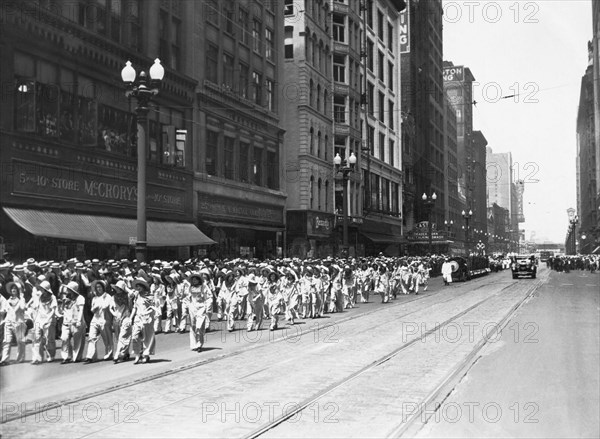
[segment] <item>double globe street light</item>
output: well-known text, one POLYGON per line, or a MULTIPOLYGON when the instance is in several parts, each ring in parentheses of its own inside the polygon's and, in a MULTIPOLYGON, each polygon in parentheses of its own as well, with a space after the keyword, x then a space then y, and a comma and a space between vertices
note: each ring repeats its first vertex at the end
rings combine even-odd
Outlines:
POLYGON ((147 137, 147 118, 149 110, 148 106, 152 98, 158 94, 161 82, 163 80, 165 71, 157 57, 149 70, 150 79, 143 70, 136 79, 136 71, 128 60, 121 72, 122 81, 127 85, 126 98, 134 97, 137 101, 136 113, 137 133, 137 176, 138 180, 137 191, 137 225, 136 248, 136 258, 139 264, 146 261, 147 255, 147 229, 146 206, 146 161, 147 155, 146 151, 147 137))
POLYGON ((421 197, 425 205, 427 213, 428 223, 428 252, 431 256, 432 252, 432 230, 431 213, 437 197, 435 191, 431 196, 427 196, 427 194, 423 193, 422 197, 421 197))
POLYGON ((343 189, 343 232, 341 253, 343 257, 347 257, 349 245, 348 242, 348 182, 350 174, 353 173, 357 160, 356 155, 352 152, 346 161, 346 165, 342 167, 342 159, 338 152, 333 159, 336 173, 342 173, 343 189))
POLYGON ((465 227, 464 225, 465 231, 465 242, 466 250, 469 251, 469 221, 473 214, 472 210, 469 210, 468 214, 464 209, 461 214, 465 220, 465 227))

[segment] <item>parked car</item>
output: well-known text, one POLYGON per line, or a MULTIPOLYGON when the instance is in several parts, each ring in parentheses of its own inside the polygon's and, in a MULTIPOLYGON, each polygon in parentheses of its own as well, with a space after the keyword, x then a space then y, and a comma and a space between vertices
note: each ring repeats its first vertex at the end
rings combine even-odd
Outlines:
POLYGON ((511 267, 512 275, 513 279, 517 279, 520 276, 529 276, 535 280, 537 273, 537 261, 535 255, 515 255, 511 257, 511 267))

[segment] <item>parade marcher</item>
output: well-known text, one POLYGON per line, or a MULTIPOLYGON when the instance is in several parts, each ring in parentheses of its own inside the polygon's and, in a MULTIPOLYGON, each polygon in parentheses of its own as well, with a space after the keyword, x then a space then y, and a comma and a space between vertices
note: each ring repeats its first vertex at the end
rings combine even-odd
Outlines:
POLYGON ((298 289, 298 280, 293 270, 289 268, 286 269, 285 278, 282 285, 282 293, 285 304, 285 313, 286 319, 291 325, 295 325, 295 320, 298 319, 298 298, 299 294, 298 289))
POLYGON ((260 288, 258 288, 259 280, 255 274, 251 274, 248 278, 247 311, 248 316, 247 323, 247 331, 250 332, 256 330, 260 330, 262 326, 264 305, 265 298, 260 288))
POLYGON ((130 358, 129 349, 132 335, 131 304, 135 298, 135 294, 131 292, 124 280, 119 280, 113 287, 114 294, 109 309, 113 317, 114 346, 115 346, 113 361, 117 364, 122 361, 126 361, 130 358))
POLYGON ((444 285, 447 286, 451 284, 452 282, 452 265, 449 260, 450 259, 445 259, 445 261, 442 266, 442 274, 444 282, 444 285))
POLYGON ((210 332, 210 323, 212 318, 214 302, 215 302, 217 294, 216 291, 216 287, 213 281, 212 276, 208 268, 204 268, 200 270, 200 274, 202 277, 202 283, 207 290, 210 298, 210 304, 207 299, 206 319, 205 322, 206 326, 205 328, 205 332, 210 332))
POLYGON ((25 359, 25 333, 26 329, 25 316, 26 305, 22 289, 18 283, 12 282, 7 282, 6 289, 11 296, 7 299, 0 295, 0 314, 2 314, 4 321, 4 331, 2 345, 2 352, 0 360, 0 365, 9 364, 11 345, 14 341, 17 345, 17 354, 16 363, 22 363, 25 359))
POLYGON ((377 277, 377 280, 375 289, 375 293, 380 295, 381 299, 381 303, 389 303, 389 277, 387 273, 387 269, 384 264, 380 264, 379 269, 379 273, 377 277))
POLYGON ((51 326, 55 321, 55 316, 57 308, 57 302, 56 298, 52 293, 50 283, 46 281, 42 281, 38 285, 30 302, 30 308, 33 316, 34 326, 32 348, 32 360, 31 364, 39 364, 44 361, 49 362, 53 361, 55 353, 55 345, 50 344, 55 340, 51 340, 50 333, 52 335, 51 326))
POLYGON ((361 264, 357 274, 357 288, 361 298, 361 303, 368 303, 370 293, 370 289, 371 273, 369 267, 367 263, 363 261, 361 264))
POLYGON ((174 272, 165 276, 166 282, 165 286, 166 300, 166 310, 165 333, 171 333, 173 329, 171 328, 178 328, 180 323, 178 309, 179 304, 178 291, 179 275, 174 272))
POLYGON ((315 287, 313 276, 313 271, 312 267, 308 266, 305 269, 304 275, 300 282, 300 290, 302 302, 300 306, 301 306, 301 318, 304 319, 311 317, 311 310, 312 312, 311 303, 312 292, 315 287))
POLYGON ((97 341, 101 338, 105 348, 104 360, 111 359, 113 354, 112 316, 109 309, 112 302, 112 297, 108 294, 106 282, 102 280, 97 280, 92 283, 91 288, 95 296, 92 301, 91 309, 93 317, 90 323, 88 342, 88 346, 85 363, 90 363, 97 360, 97 341))
POLYGON ((62 301, 59 311, 62 316, 62 320, 61 341, 62 341, 61 354, 63 360, 61 364, 82 361, 85 342, 86 323, 83 315, 84 311, 85 300, 79 293, 79 285, 75 281, 71 281, 64 285, 63 284, 61 293, 62 301))
POLYGON ((240 320, 244 318, 246 314, 247 303, 248 289, 248 278, 241 267, 238 267, 234 269, 235 280, 234 289, 239 299, 237 306, 236 318, 240 320))
POLYGON ((270 330, 273 331, 277 329, 278 319, 284 305, 284 298, 279 286, 279 276, 276 271, 271 271, 267 276, 267 280, 263 286, 263 290, 265 294, 269 309, 269 314, 271 319, 270 330))
POLYGON ((132 339, 131 346, 135 359, 133 364, 146 363, 150 362, 150 355, 155 355, 155 338, 154 325, 156 310, 154 299, 150 291, 150 285, 142 276, 133 281, 133 287, 137 290, 137 296, 134 302, 131 314, 132 328, 132 339))
POLYGON ((232 271, 226 271, 225 274, 224 279, 221 284, 219 292, 219 306, 227 322, 227 328, 229 332, 234 331, 234 326, 238 303, 240 300, 235 289, 235 277, 232 271))
POLYGON ((345 309, 349 309, 354 308, 354 301, 356 286, 355 278, 351 269, 350 266, 346 265, 343 272, 342 287, 342 293, 344 302, 343 307, 345 309))
POLYGON ((191 286, 190 291, 189 317, 190 319, 190 350, 200 352, 204 342, 206 329, 208 326, 208 316, 209 308, 212 307, 213 300, 212 293, 209 288, 204 282, 204 278, 202 274, 196 272, 191 274, 190 279, 191 286))
POLYGON ((151 274, 152 282, 150 285, 150 290, 151 294, 154 298, 154 305, 156 309, 155 315, 154 326, 154 330, 155 334, 162 333, 162 320, 163 315, 162 311, 166 303, 166 296, 165 285, 158 269, 159 268, 154 267, 151 274))

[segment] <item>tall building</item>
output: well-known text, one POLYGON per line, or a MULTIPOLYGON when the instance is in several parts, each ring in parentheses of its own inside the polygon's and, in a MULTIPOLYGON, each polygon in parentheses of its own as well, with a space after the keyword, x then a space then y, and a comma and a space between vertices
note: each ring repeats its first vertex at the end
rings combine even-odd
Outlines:
POLYGON ((595 153, 597 160, 595 173, 597 186, 596 189, 596 199, 595 206, 597 215, 595 227, 592 233, 595 247, 593 251, 600 251, 600 3, 597 1, 592 1, 593 25, 593 73, 594 95, 594 128, 595 134, 594 138, 595 148, 595 153))
POLYGON ((487 242, 487 195, 486 160, 486 147, 488 143, 485 137, 481 131, 473 131, 472 136, 472 160, 467 166, 467 175, 471 178, 468 186, 471 197, 470 207, 473 212, 471 223, 475 229, 479 232, 478 242, 480 239, 485 245, 487 242))
POLYGON ((597 224, 600 211, 596 207, 597 182, 596 177, 596 170, 599 165, 595 147, 595 128, 593 67, 593 46, 591 41, 588 45, 590 55, 589 62, 585 74, 582 78, 577 119, 577 154, 576 158, 577 178, 577 211, 579 218, 578 230, 580 235, 579 240, 580 244, 579 253, 591 253, 594 249, 594 239, 593 234, 594 228, 597 224))
MULTIPOLYGON (((442 70, 443 65, 442 12, 442 5, 440 0, 432 1, 412 1, 408 3, 410 51, 401 55, 403 135, 403 170, 405 177, 403 216, 407 221, 405 225, 409 235, 418 224, 428 220, 428 209, 421 198, 424 193, 429 197, 435 192, 438 197, 431 210, 431 220, 434 227, 442 230, 447 216, 445 185, 446 176, 444 166, 445 161, 444 92, 444 84, 442 70)), ((427 246, 416 242, 411 248, 411 252, 424 254, 427 250, 427 246)))
POLYGON ((397 133, 399 100, 398 14, 405 4, 400 1, 367 1, 336 1, 305 1, 302 11, 294 1, 285 2, 285 77, 284 90, 292 90, 293 98, 284 99, 284 120, 286 152, 287 212, 287 226, 288 254, 294 256, 324 256, 339 252, 342 243, 343 181, 334 168, 333 159, 338 153, 344 163, 353 153, 357 159, 356 167, 347 180, 350 255, 395 251, 387 248, 393 243, 397 249, 401 237, 400 200, 401 174, 400 139, 397 133))
POLYGON ((0 105, 0 159, 2 166, 0 189, 0 234, 4 249, 15 260, 31 257, 61 260, 73 257, 82 259, 91 257, 112 258, 132 257, 136 236, 137 173, 136 99, 127 100, 120 72, 129 59, 139 75, 151 66, 156 57, 161 59, 165 72, 160 91, 153 101, 145 124, 147 160, 146 177, 149 256, 158 255, 165 258, 190 257, 190 245, 213 243, 197 229, 195 201, 192 197, 197 145, 194 104, 198 82, 195 78, 192 31, 197 26, 191 19, 196 3, 183 1, 96 0, 84 1, 15 1, 4 11, 0 33, 1 83, 8 86, 0 105))
POLYGON ((195 143, 194 154, 194 201, 200 226, 218 245, 212 249, 216 257, 232 257, 245 256, 261 258, 283 254, 285 222, 285 178, 281 178, 285 153, 283 146, 284 137, 279 114, 283 109, 283 100, 280 86, 283 82, 284 40, 284 10, 271 0, 244 2, 208 0, 200 2, 179 2, 192 10, 188 11, 191 21, 189 38, 192 50, 190 56, 192 75, 198 82, 196 90, 197 122, 194 126, 195 143))
POLYGON ((446 175, 445 182, 445 204, 448 208, 447 212, 446 221, 450 224, 448 238, 453 242, 449 249, 460 252, 464 251, 464 235, 460 233, 463 220, 461 213, 464 208, 466 198, 459 196, 458 185, 458 164, 457 133, 456 112, 446 96, 444 100, 444 126, 445 148, 445 170, 446 175))

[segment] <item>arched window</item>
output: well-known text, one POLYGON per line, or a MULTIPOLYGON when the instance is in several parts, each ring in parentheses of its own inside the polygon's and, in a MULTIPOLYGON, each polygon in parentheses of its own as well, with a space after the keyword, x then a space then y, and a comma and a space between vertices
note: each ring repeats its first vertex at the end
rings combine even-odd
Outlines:
POLYGON ((322 210, 321 198, 322 194, 322 180, 319 178, 317 186, 317 200, 318 210, 322 210))
POLYGON ((324 70, 325 72, 325 76, 328 76, 329 74, 329 68, 330 60, 329 47, 327 44, 325 47, 325 66, 324 70))
POLYGON ((314 131, 313 127, 310 128, 309 139, 309 146, 308 150, 310 154, 311 153, 313 152, 314 144, 314 131))
POLYGON ((310 193, 309 208, 312 209, 313 209, 314 199, 314 176, 311 176, 310 179, 309 189, 310 193))
POLYGON ((312 45, 311 62, 314 67, 316 62, 315 58, 317 50, 317 37, 315 32, 313 35, 312 41, 312 45))
POLYGON ((327 90, 325 88, 324 93, 324 100, 323 98, 324 104, 324 114, 328 116, 329 112, 328 103, 328 99, 329 99, 327 90))
POLYGON ((310 106, 314 106, 314 83, 312 79, 311 79, 309 83, 309 104, 310 106))
POLYGON ((325 203, 324 210, 327 212, 329 212, 329 181, 326 180, 325 183, 325 203))
POLYGON ((325 135, 324 142, 324 160, 328 161, 328 156, 329 146, 328 135, 325 135))
POLYGON ((323 68, 323 51, 324 49, 322 40, 320 40, 319 43, 318 62, 318 70, 321 72, 323 68))
POLYGON ((317 86, 316 103, 316 107, 317 111, 321 111, 321 87, 319 83, 317 86))
POLYGON ((310 55, 311 43, 310 31, 307 27, 305 30, 305 57, 306 61, 310 60, 310 59, 311 53, 310 55))
POLYGON ((319 157, 321 156, 321 139, 322 139, 321 135, 321 131, 318 131, 317 138, 317 145, 316 156, 319 157))

